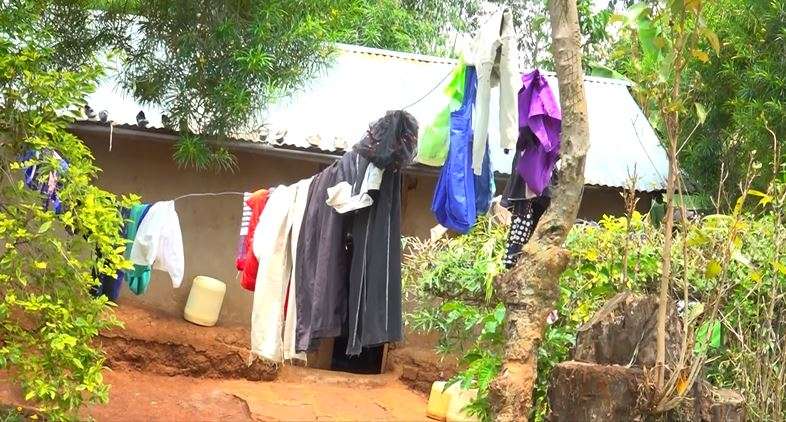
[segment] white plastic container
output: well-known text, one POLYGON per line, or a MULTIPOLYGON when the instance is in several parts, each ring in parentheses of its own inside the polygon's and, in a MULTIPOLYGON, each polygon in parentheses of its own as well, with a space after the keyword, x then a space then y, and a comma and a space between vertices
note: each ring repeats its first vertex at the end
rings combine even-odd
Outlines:
POLYGON ((446 381, 436 381, 432 385, 427 407, 427 417, 440 421, 455 422, 475 422, 480 420, 476 417, 468 414, 462 410, 477 397, 478 391, 475 389, 465 390, 461 388, 460 383, 455 383, 445 389, 446 381))
POLYGON ((447 391, 444 391, 446 383, 445 381, 435 381, 432 385, 427 407, 427 417, 440 421, 446 421, 447 410, 449 402, 449 396, 447 391))
POLYGON ((479 418, 469 414, 464 411, 464 408, 474 400, 476 399, 478 393, 477 389, 471 389, 467 390, 461 389, 459 384, 457 383, 448 388, 449 400, 446 417, 446 422, 479 422, 479 418))
POLYGON ((218 320, 226 290, 226 286, 223 282, 213 278, 202 276, 196 276, 193 282, 184 311, 184 319, 195 324, 205 326, 214 326, 218 320))

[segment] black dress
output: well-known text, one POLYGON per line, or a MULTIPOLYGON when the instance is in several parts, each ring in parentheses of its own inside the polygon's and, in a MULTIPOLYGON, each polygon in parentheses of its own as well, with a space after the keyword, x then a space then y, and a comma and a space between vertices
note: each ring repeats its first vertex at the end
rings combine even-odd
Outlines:
POLYGON ((296 351, 301 352, 314 349, 316 339, 341 335, 342 324, 346 320, 348 253, 344 243, 346 216, 339 214, 325 203, 327 196, 327 189, 344 179, 341 163, 337 162, 316 175, 309 188, 308 198, 296 251, 298 257, 295 272, 297 313, 296 328, 296 351))
POLYGON ((313 346, 316 339, 347 334, 347 355, 358 355, 364 347, 402 340, 401 267, 400 213, 401 209, 401 168, 410 163, 416 146, 417 124, 413 116, 403 111, 392 111, 373 124, 361 141, 335 163, 318 175, 311 186, 297 249, 297 351, 304 351, 313 346), (370 162, 384 171, 379 191, 369 192, 374 200, 371 206, 342 215, 326 204, 327 188, 345 181, 352 186, 354 195, 358 193, 370 162))

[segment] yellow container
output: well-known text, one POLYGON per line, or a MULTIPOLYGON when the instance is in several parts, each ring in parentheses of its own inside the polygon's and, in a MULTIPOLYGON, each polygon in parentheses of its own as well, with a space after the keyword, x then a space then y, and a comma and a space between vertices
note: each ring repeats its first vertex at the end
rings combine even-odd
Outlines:
POLYGON ((218 320, 226 290, 226 284, 220 281, 209 277, 201 276, 196 276, 193 282, 184 311, 184 319, 195 324, 205 326, 214 326, 218 320))
POLYGON ((479 422, 479 420, 476 416, 467 414, 463 409, 475 399, 478 393, 477 389, 471 389, 467 390, 461 389, 459 383, 456 383, 448 389, 449 401, 447 409, 446 420, 448 422, 479 422))
POLYGON ((427 407, 427 417, 441 421, 445 421, 449 402, 449 397, 448 393, 445 389, 446 382, 442 381, 435 381, 432 385, 427 407))

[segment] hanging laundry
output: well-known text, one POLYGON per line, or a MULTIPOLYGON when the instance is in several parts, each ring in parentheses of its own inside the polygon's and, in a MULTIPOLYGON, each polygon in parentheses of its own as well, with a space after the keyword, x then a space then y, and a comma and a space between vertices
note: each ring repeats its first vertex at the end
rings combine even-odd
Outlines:
POLYGON ((57 163, 57 168, 44 175, 40 174, 43 169, 40 163, 33 164, 25 169, 24 174, 24 183, 29 189, 38 190, 45 196, 43 203, 44 210, 47 211, 51 208, 57 215, 65 211, 57 193, 58 189, 62 187, 58 177, 69 169, 69 164, 55 151, 46 150, 42 152, 35 150, 28 150, 20 159, 21 162, 33 161, 40 161, 48 158, 53 157, 57 163))
POLYGON ((172 285, 176 288, 181 285, 184 273, 184 258, 182 237, 179 218, 175 209, 175 201, 161 201, 152 205, 147 214, 139 225, 131 251, 131 261, 136 265, 149 265, 154 269, 168 272, 172 281, 172 285))
POLYGON ((472 168, 475 175, 482 175, 484 158, 488 156, 487 144, 491 86, 499 86, 499 114, 500 146, 504 149, 512 148, 515 144, 518 136, 518 104, 516 96, 521 86, 518 71, 518 45, 510 9, 506 8, 491 16, 487 23, 481 27, 475 40, 474 55, 468 64, 473 64, 477 70, 477 112, 472 151, 472 168))
POLYGON ((511 211, 511 220, 506 247, 506 254, 502 261, 506 268, 512 268, 518 260, 522 248, 530 239, 538 222, 550 204, 550 193, 548 188, 544 189, 540 196, 534 197, 517 170, 522 156, 520 152, 524 145, 531 143, 535 136, 529 128, 525 127, 520 130, 521 135, 517 144, 517 152, 514 156, 508 181, 505 187, 500 205, 511 211))
POLYGON ((506 244, 506 254, 503 259, 503 264, 507 270, 512 268, 518 260, 523 247, 530 239, 538 222, 544 213, 550 203, 550 199, 546 196, 542 196, 537 198, 514 201, 511 212, 511 223, 506 244))
POLYGON ((474 175, 474 182, 476 215, 486 214, 489 210, 496 190, 494 175, 491 169, 490 156, 488 142, 486 148, 486 153, 483 159, 483 164, 482 173, 479 175, 474 175))
POLYGON ((280 186, 275 189, 268 200, 257 227, 252 248, 261 263, 258 273, 252 313, 251 349, 254 354, 275 362, 291 359, 305 360, 305 354, 297 354, 295 348, 296 306, 296 289, 291 285, 293 265, 296 256, 293 252, 293 241, 297 243, 297 236, 293 230, 299 231, 311 179, 306 179, 290 186, 280 186))
POLYGON ((285 318, 283 337, 283 356, 284 360, 296 359, 305 361, 307 356, 303 353, 298 353, 296 349, 297 305, 297 298, 298 294, 296 282, 297 260, 298 262, 297 249, 311 184, 314 177, 300 181, 292 186, 294 198, 289 213, 289 219, 291 223, 289 248, 291 268, 292 268, 288 282, 286 301, 284 306, 285 318))
POLYGON ((243 192, 242 208, 241 221, 239 237, 235 262, 236 269, 242 272, 244 268, 247 251, 247 246, 246 241, 248 234, 252 213, 252 209, 246 202, 251 198, 252 194, 251 192, 243 192))
POLYGON ((461 233, 466 233, 475 223, 477 216, 477 206, 475 186, 475 178, 471 169, 472 130, 471 126, 477 83, 475 67, 469 66, 466 73, 465 92, 462 106, 451 114, 450 149, 447 160, 441 170, 437 183, 431 209, 434 213, 437 221, 443 226, 461 233))
POLYGON ((119 297, 124 277, 124 272, 120 271, 114 276, 110 276, 99 272, 94 268, 91 273, 93 278, 98 280, 99 284, 95 286, 91 289, 91 292, 94 297, 104 296, 112 302, 116 302, 119 297))
MULTIPOLYGON (((347 182, 343 181, 328 189, 328 197, 326 201, 327 205, 333 207, 338 213, 342 214, 367 207, 373 204, 373 200, 370 194, 371 191, 379 190, 382 181, 383 171, 378 167, 373 164, 369 164, 365 171, 365 174, 359 188, 355 188, 347 182), (352 192, 357 190, 357 194, 352 192)), ((357 154, 355 167, 357 167, 361 156, 357 154)))
POLYGON ((290 277, 291 266, 288 244, 291 225, 288 220, 289 210, 293 200, 291 189, 287 186, 278 186, 268 199, 255 231, 252 246, 254 254, 261 262, 257 275, 252 312, 252 322, 251 351, 255 354, 273 361, 281 361, 283 356, 282 341, 282 333, 285 313, 284 308, 287 283, 290 277))
POLYGON ((296 272, 297 312, 296 350, 305 351, 315 347, 317 339, 341 336, 343 326, 349 328, 347 354, 356 355, 366 346, 401 340, 400 217, 401 169, 411 161, 417 144, 417 122, 410 114, 402 111, 392 111, 373 124, 366 136, 338 161, 316 176, 311 186, 298 244, 296 272), (375 184, 377 170, 371 166, 377 166, 383 175, 376 190, 375 184), (372 198, 371 203, 352 200, 367 194, 372 198), (352 187, 351 193, 346 193, 346 185, 338 186, 343 182, 352 187), (341 214, 329 206, 328 202, 346 213, 341 214))
POLYGON ((259 260, 252 250, 253 241, 258 223, 271 193, 270 191, 264 189, 256 191, 246 202, 252 211, 248 231, 245 242, 246 256, 242 263, 243 270, 240 283, 243 288, 250 291, 254 291, 256 282, 259 264, 259 260))
POLYGON ((522 131, 516 146, 517 162, 516 171, 521 177, 526 186, 532 193, 529 197, 541 195, 549 184, 554 167, 559 156, 561 129, 561 113, 553 93, 544 77, 540 73, 538 69, 522 77, 523 86, 518 95, 519 113, 519 126, 530 131, 522 131))
POLYGON ((347 314, 347 277, 350 257, 345 245, 345 216, 336 212, 326 204, 328 197, 328 189, 343 181, 352 180, 350 175, 346 178, 341 164, 347 161, 354 162, 348 154, 315 176, 309 189, 307 202, 297 246, 295 271, 297 296, 296 351, 303 352, 315 349, 317 339, 339 336, 347 314))
MULTIPOLYGON (((150 204, 138 204, 133 206, 129 212, 128 221, 125 230, 126 247, 125 254, 125 258, 131 260, 131 254, 138 230, 139 226, 146 216, 150 208, 150 204)), ((125 277, 132 292, 138 295, 145 293, 149 285, 151 268, 149 264, 145 265, 136 263, 132 261, 133 265, 132 269, 125 272, 125 277)))
POLYGON ((466 66, 462 59, 449 76, 449 82, 443 91, 445 106, 438 113, 433 121, 423 129, 421 137, 417 147, 417 162, 432 166, 442 166, 447 158, 449 146, 450 122, 451 113, 461 107, 465 93, 466 66))
POLYGON ((359 210, 354 216, 350 227, 352 260, 350 266, 349 291, 349 329, 346 355, 356 355, 361 354, 362 348, 402 340, 401 275, 400 206, 401 174, 398 170, 385 173, 373 206, 359 210))

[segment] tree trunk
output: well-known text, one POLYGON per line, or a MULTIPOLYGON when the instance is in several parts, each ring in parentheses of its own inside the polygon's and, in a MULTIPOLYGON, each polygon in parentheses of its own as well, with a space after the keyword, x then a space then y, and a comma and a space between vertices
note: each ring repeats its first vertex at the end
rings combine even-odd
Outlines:
POLYGON ((547 316, 554 307, 559 295, 559 277, 568 264, 569 256, 563 244, 576 218, 583 190, 585 158, 589 139, 586 102, 581 63, 580 36, 576 0, 550 0, 549 9, 552 32, 554 58, 559 87, 562 116, 561 158, 550 206, 540 221, 530 242, 523 248, 519 264, 495 281, 496 293, 507 305, 505 354, 501 371, 490 387, 490 397, 493 412, 497 421, 527 420, 532 404, 532 390, 537 377, 537 350, 546 327, 547 316))

